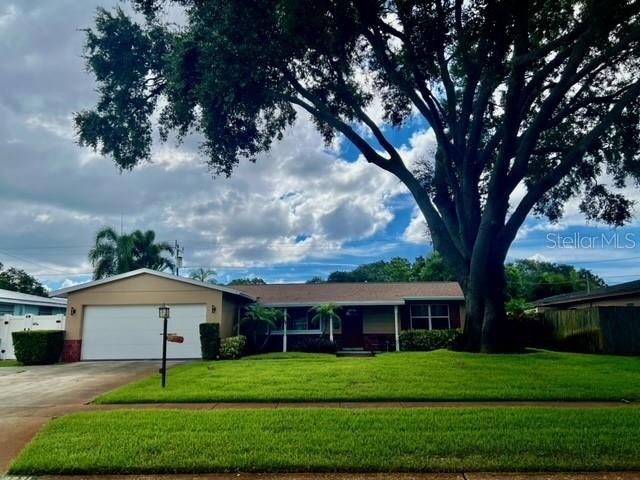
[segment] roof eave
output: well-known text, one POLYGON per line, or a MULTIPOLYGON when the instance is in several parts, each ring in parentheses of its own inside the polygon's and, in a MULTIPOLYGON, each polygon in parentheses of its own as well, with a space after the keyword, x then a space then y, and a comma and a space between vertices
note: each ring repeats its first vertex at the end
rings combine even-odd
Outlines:
POLYGON ((68 294, 78 291, 125 279, 144 274, 148 274, 171 280, 177 281, 213 290, 240 296, 252 301, 257 300, 254 296, 238 290, 222 286, 210 284, 191 279, 149 269, 139 269, 103 279, 92 281, 58 290, 50 293, 50 296, 54 296, 58 297, 67 298, 68 294))

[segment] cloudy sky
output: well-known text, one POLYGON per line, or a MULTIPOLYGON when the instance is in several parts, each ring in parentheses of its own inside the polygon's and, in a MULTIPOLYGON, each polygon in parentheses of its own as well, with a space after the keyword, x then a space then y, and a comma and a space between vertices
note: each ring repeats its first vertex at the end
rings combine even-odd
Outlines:
MULTIPOLYGON (((76 146, 71 114, 95 103, 94 83, 82 61, 83 28, 91 26, 96 7, 114 5, 112 0, 31 0, 15 2, 0 0, 0 237, 0 263, 23 268, 53 289, 89 279, 91 268, 86 257, 96 231, 102 226, 129 229, 155 229, 160 240, 179 241, 185 248, 185 267, 207 267, 216 269, 221 282, 243 276, 260 276, 271 282, 301 281, 339 269, 346 270, 367 262, 399 256, 411 258, 431 252, 423 223, 412 199, 395 178, 360 159, 353 147, 340 139, 329 149, 303 114, 281 142, 255 164, 243 163, 230 178, 212 178, 191 143, 178 147, 170 143, 155 146, 153 162, 121 175, 111 160, 76 146)), ((555 227, 532 217, 511 249, 510 258, 536 258, 565 262, 592 268, 611 284, 640 278, 640 231, 635 224, 616 231, 583 222, 574 205, 567 205, 567 218, 555 227), (580 248, 570 246, 579 240, 580 248)), ((428 127, 417 119, 392 136, 407 160, 431 153, 434 141, 428 127)))

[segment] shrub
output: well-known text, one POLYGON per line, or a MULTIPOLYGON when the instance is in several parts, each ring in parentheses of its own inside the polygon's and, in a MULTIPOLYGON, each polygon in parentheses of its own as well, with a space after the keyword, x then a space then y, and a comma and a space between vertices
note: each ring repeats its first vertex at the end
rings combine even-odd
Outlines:
POLYGON ((316 336, 312 337, 305 337, 297 339, 290 338, 289 341, 293 340, 289 346, 289 351, 294 351, 312 353, 335 353, 337 350, 337 346, 335 341, 331 341, 328 336, 316 336))
POLYGON ((39 365, 50 364, 58 362, 62 353, 64 344, 64 331, 60 330, 41 330, 39 331, 18 331, 12 333, 13 342, 16 359, 24 365, 39 365))
POLYGON ((601 331, 597 329, 590 329, 570 334, 562 338, 556 339, 556 348, 564 351, 584 353, 601 353, 603 349, 603 343, 601 331))
POLYGON ((236 359, 240 358, 243 354, 246 346, 246 337, 241 335, 236 336, 223 338, 220 343, 220 358, 225 359, 236 359))
POLYGON ((429 351, 444 348, 452 348, 462 333, 460 329, 446 329, 444 330, 409 330, 401 332, 400 337, 400 349, 403 351, 429 351))
POLYGON ((219 358, 220 352, 220 345, 219 324, 213 323, 203 323, 199 325, 201 350, 202 358, 205 360, 213 360, 219 358))

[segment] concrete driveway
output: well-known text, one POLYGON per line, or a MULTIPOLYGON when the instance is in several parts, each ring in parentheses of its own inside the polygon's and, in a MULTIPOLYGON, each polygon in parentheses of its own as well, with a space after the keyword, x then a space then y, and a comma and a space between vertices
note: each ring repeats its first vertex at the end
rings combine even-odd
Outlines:
POLYGON ((0 475, 6 471, 11 461, 50 418, 79 410, 99 395, 107 391, 158 371, 159 361, 106 361, 104 362, 83 362, 42 366, 0 367, 0 447, 0 475))

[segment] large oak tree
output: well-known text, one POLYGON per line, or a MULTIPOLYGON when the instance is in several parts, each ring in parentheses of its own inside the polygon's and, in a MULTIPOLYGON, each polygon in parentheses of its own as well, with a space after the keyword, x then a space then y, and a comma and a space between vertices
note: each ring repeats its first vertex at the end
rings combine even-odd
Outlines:
POLYGON ((619 226, 630 218, 632 202, 614 189, 640 179, 639 69, 640 25, 638 0, 235 0, 133 0, 134 14, 99 10, 94 28, 87 30, 86 60, 97 81, 100 98, 94 109, 76 114, 80 142, 113 157, 123 170, 150 158, 155 117, 164 141, 173 131, 180 137, 196 131, 202 136, 202 152, 214 172, 229 175, 241 158, 252 160, 271 146, 302 111, 311 115, 327 141, 341 134, 356 146, 367 161, 395 175, 413 195, 428 224, 435 247, 445 258, 463 287, 466 299, 466 337, 469 350, 496 351, 507 348, 503 330, 505 289, 504 260, 520 226, 531 212, 557 220, 570 197, 582 196, 581 208, 586 217, 619 226), (388 134, 415 114, 423 117, 433 130, 438 147, 434 160, 410 166, 388 134), (381 101, 386 124, 379 126, 368 112, 373 101, 381 101), (179 25, 168 22, 167 9, 184 12, 179 25))

